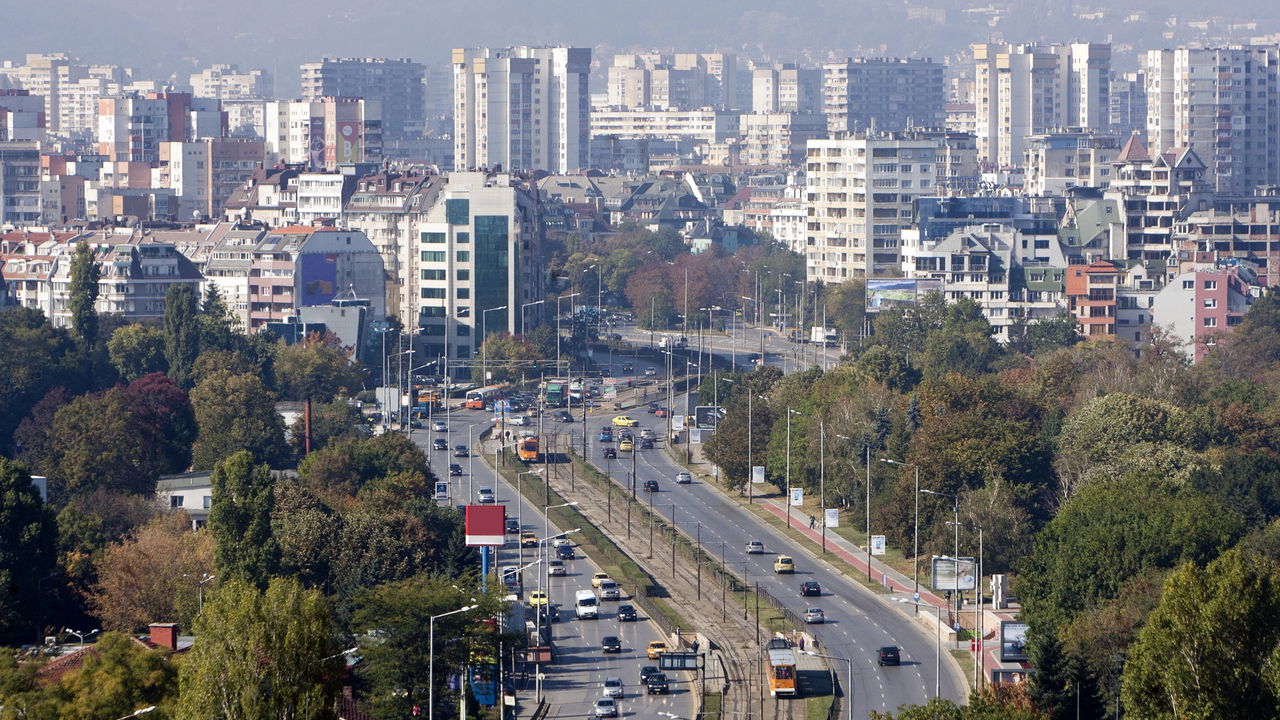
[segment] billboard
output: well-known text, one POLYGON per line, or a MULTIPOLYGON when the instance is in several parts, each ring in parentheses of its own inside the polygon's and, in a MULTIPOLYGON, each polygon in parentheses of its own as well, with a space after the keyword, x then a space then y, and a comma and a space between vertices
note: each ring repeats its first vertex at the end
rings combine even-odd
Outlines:
POLYGON ((501 505, 466 505, 465 510, 465 544, 469 547, 485 546, 500 547, 505 544, 505 522, 506 514, 505 507, 501 505))
POLYGON ((299 259, 299 267, 301 295, 299 305, 305 307, 329 304, 338 291, 337 272, 337 255, 332 253, 303 253, 299 259))
POLYGON ((715 429, 724 415, 723 411, 719 406, 709 405, 700 405, 695 407, 695 411, 694 415, 695 419, 696 427, 700 429, 715 429))
POLYGON ((790 506, 803 506, 803 498, 804 492, 803 488, 792 488, 790 491, 790 506))
POLYGON ((338 135, 337 140, 337 163, 349 163, 361 161, 361 155, 358 122, 337 122, 338 135))
POLYGON ((753 466, 751 472, 751 482, 754 484, 763 484, 765 481, 765 466, 753 466))
POLYGON ((829 508, 824 510, 824 523, 826 528, 834 528, 839 527, 839 510, 836 508, 829 508))
POLYGON ((1000 632, 1000 658, 1002 662, 1024 662, 1029 660, 1026 649, 1026 635, 1028 627, 1026 623, 1007 621, 1002 621, 1000 632))
POLYGON ((932 561, 932 567, 933 589, 940 591, 960 591, 973 590, 975 586, 975 572, 976 564, 973 558, 955 558, 939 556, 933 556, 932 561))
POLYGON ((887 307, 916 305, 928 293, 941 291, 943 282, 939 279, 927 278, 871 278, 866 281, 866 311, 873 312, 887 307))
POLYGON ((871 535, 871 554, 878 556, 885 554, 886 544, 886 540, 884 535, 871 535))

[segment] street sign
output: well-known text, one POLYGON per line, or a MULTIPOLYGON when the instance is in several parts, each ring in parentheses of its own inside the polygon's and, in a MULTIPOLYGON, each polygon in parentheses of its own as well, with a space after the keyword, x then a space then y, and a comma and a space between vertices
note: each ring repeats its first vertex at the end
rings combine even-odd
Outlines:
POLYGON ((663 670, 697 670, 699 666, 698 663, 698 654, 691 652, 664 652, 659 655, 659 668, 663 670))
POLYGON ((885 555, 886 540, 884 535, 871 535, 871 549, 872 555, 885 555))

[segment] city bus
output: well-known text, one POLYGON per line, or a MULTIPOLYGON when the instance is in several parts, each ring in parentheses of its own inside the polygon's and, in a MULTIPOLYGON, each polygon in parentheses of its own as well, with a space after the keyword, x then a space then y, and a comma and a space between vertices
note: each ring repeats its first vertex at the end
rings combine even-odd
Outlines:
POLYGON ((471 390, 466 393, 465 407, 468 409, 478 409, 483 410, 490 404, 502 398, 506 390, 506 385, 493 385, 471 390))
POLYGON ((768 678, 771 697, 794 697, 797 693, 797 672, 795 656, 793 650, 789 648, 769 648, 768 653, 768 678))

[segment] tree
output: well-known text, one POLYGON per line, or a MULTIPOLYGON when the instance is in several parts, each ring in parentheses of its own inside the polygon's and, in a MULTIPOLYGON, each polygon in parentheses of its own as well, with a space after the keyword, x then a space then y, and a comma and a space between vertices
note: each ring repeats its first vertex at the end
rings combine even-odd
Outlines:
POLYGON ((176 695, 178 672, 162 651, 150 649, 125 634, 107 631, 94 646, 93 651, 87 654, 82 668, 71 673, 62 679, 58 694, 64 696, 60 713, 62 718, 80 718, 86 720, 112 720, 129 715, 142 706, 161 706, 160 717, 168 716, 164 711, 176 695))
POLYGON ((71 400, 71 396, 64 387, 59 386, 52 389, 32 407, 29 415, 22 420, 14 434, 14 440, 17 458, 30 467, 36 468, 43 467, 48 454, 49 431, 53 423, 57 411, 71 400))
POLYGON ((1060 348, 1073 346, 1082 340, 1076 320, 1067 313, 1060 313, 1052 318, 1042 318, 1030 323, 1019 317, 1010 331, 1011 347, 1019 352, 1029 355, 1040 355, 1060 348))
POLYGON ((225 458, 215 466, 211 477, 212 501, 208 518, 208 528, 216 543, 215 553, 219 576, 225 580, 236 579, 266 588, 268 579, 278 568, 280 551, 271 529, 273 502, 273 482, 269 466, 256 464, 253 455, 245 450, 225 458))
POLYGON ((156 372, 136 379, 123 389, 123 402, 129 418, 129 425, 142 453, 141 464, 144 473, 159 475, 183 472, 190 466, 192 446, 197 432, 195 416, 187 393, 166 375, 156 372))
MULTIPOLYGON (((363 424, 360 411, 342 398, 328 402, 312 404, 310 416, 310 450, 314 452, 341 438, 362 437, 368 434, 367 425, 363 424)), ((300 416, 289 428, 289 441, 294 455, 299 458, 306 456, 306 442, 307 430, 305 417, 300 416)))
POLYGON ((319 591, 303 589, 294 578, 273 578, 264 592, 241 580, 231 580, 206 597, 205 610, 198 616, 194 630, 197 639, 181 669, 176 720, 322 720, 331 716, 343 664, 329 607, 319 591))
MULTIPOLYGON (((371 588, 359 594, 352 624, 362 638, 370 638, 369 632, 378 631, 377 641, 361 641, 362 662, 356 667, 356 673, 368 686, 374 716, 380 720, 397 720, 414 714, 414 708, 426 706, 429 697, 430 617, 473 604, 469 594, 457 589, 452 579, 441 576, 420 576, 371 588)), ((497 655, 493 636, 474 619, 502 612, 495 596, 482 597, 477 611, 440 618, 435 623, 435 697, 441 706, 451 693, 446 679, 462 669, 473 649, 483 647, 487 654, 497 655), (456 638, 457 642, 441 642, 442 638, 456 638)))
POLYGON ((220 460, 240 450, 249 451, 256 460, 278 468, 287 456, 282 417, 275 410, 273 397, 259 377, 251 374, 235 374, 221 370, 204 378, 190 394, 199 434, 192 450, 192 464, 195 469, 210 469, 220 460))
POLYGON ((236 347, 238 321, 232 316, 225 302, 220 289, 216 283, 210 282, 207 286, 199 316, 200 330, 200 347, 203 351, 216 350, 230 351, 236 347))
POLYGON ((0 457, 0 645, 15 645, 28 640, 31 627, 45 617, 39 583, 52 575, 57 529, 53 517, 42 501, 25 466, 0 457))
POLYGON ((1280 645, 1280 626, 1274 621, 1280 610, 1280 572, 1273 562, 1232 549, 1202 569, 1193 563, 1182 564, 1167 578, 1159 605, 1151 613, 1130 651, 1123 675, 1122 698, 1128 716, 1140 719, 1275 717, 1280 713, 1280 701, 1261 673, 1280 645))
POLYGON ((1261 453, 1231 453, 1215 468, 1203 467, 1191 473, 1189 483, 1192 488, 1218 499, 1225 506, 1239 513, 1250 526, 1257 527, 1267 524, 1280 515, 1280 460, 1269 454, 1261 453))
POLYGON ((73 351, 75 345, 65 330, 52 327, 40 311, 31 308, 11 307, 0 312, 0 348, 20 348, 22 352, 0 352, 0 451, 7 451, 14 430, 37 402, 56 386, 63 386, 72 394, 83 392, 86 382, 86 370, 73 351))
POLYGON ((530 370, 531 363, 538 359, 538 355, 531 345, 513 334, 491 332, 476 352, 476 356, 481 358, 487 366, 493 382, 508 382, 523 378, 530 370))
POLYGON ((1090 400, 1067 417, 1058 440, 1058 451, 1055 464, 1063 483, 1063 495, 1068 498, 1092 467, 1112 461, 1127 448, 1138 443, 1177 442, 1183 412, 1171 404, 1128 393, 1112 393, 1090 400))
POLYGON ((165 355, 169 370, 169 374, 181 387, 191 387, 193 378, 192 373, 193 365, 200 352, 201 329, 199 320, 196 294, 189 284, 175 284, 169 290, 165 299, 164 321, 165 355))
POLYGON ((77 244, 70 268, 70 279, 68 287, 67 306, 70 311, 73 333, 81 348, 88 350, 96 345, 98 338, 98 318, 96 308, 101 271, 92 250, 85 241, 81 240, 77 244))
POLYGON ((824 296, 828 324, 837 328, 845 342, 850 344, 863 336, 866 317, 866 289, 864 280, 856 278, 826 289, 824 296))
POLYGON ((363 389, 363 382, 358 371, 348 356, 337 345, 334 336, 322 337, 314 333, 301 342, 281 348, 277 355, 275 366, 278 381, 283 397, 295 400, 309 399, 326 402, 338 396, 351 396, 363 389))
POLYGON ((90 598, 90 604, 105 628, 125 632, 136 632, 145 628, 149 622, 164 621, 175 622, 185 629, 191 627, 198 609, 199 581, 204 575, 215 573, 214 539, 211 533, 192 531, 189 517, 184 512, 161 514, 119 542, 109 545, 95 565, 98 581, 90 598))
POLYGON ((330 494, 353 497, 368 484, 397 474, 408 473, 421 478, 423 483, 434 478, 427 466, 427 457, 423 450, 399 433, 385 433, 371 438, 353 437, 340 439, 306 457, 298 466, 298 474, 313 490, 322 496, 330 494))
POLYGON ((88 493, 100 488, 118 492, 148 495, 153 492, 159 469, 156 463, 149 461, 151 448, 140 443, 123 387, 113 387, 103 392, 76 397, 57 411, 46 438, 46 453, 40 470, 50 478, 50 495, 60 504, 73 496, 88 493))
POLYGON ((125 382, 130 382, 144 375, 155 372, 164 372, 167 368, 165 357, 165 335, 163 331, 151 326, 138 323, 125 326, 115 331, 108 342, 107 347, 110 361, 125 382))

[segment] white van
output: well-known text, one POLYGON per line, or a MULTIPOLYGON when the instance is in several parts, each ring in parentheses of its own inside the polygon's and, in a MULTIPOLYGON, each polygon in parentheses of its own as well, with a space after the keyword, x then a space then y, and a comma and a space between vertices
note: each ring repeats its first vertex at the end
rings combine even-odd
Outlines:
POLYGON ((597 598, 594 592, 590 590, 580 590, 575 593, 575 611, 577 619, 596 619, 598 616, 598 603, 597 598))

